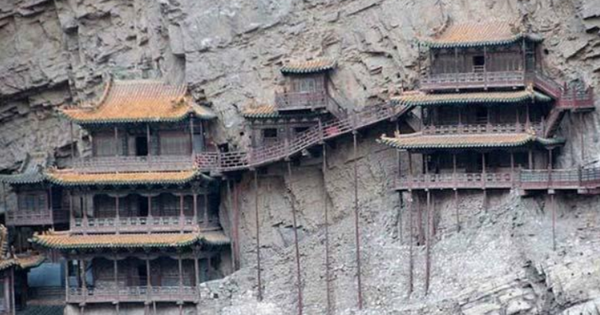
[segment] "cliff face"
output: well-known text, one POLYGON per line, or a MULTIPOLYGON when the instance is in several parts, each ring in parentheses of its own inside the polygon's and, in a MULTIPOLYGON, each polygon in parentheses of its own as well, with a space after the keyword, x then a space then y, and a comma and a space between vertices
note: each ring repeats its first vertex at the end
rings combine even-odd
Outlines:
MULTIPOLYGON (((371 0, 247 0, 225 1, 157 0, 0 0, 0 169, 11 169, 31 150, 54 150, 59 158, 69 155, 68 125, 53 113, 57 106, 93 99, 100 92, 103 76, 163 78, 172 82, 186 82, 195 97, 207 96, 220 116, 214 130, 215 140, 243 147, 248 140, 238 109, 250 103, 272 103, 273 91, 283 81, 278 70, 285 59, 320 56, 337 58, 339 65, 332 78, 334 84, 350 101, 346 107, 361 106, 384 99, 394 90, 413 88, 418 78, 415 36, 427 34, 451 21, 507 20, 526 25, 544 36, 545 70, 559 82, 582 79, 598 89, 600 65, 600 1, 502 0, 453 1, 371 0)), ((408 250, 407 213, 389 187, 396 168, 396 153, 373 142, 383 129, 360 135, 359 182, 366 314, 468 313, 481 314, 598 313, 598 270, 596 197, 559 196, 558 226, 559 250, 551 252, 550 215, 543 197, 524 199, 511 195, 493 196, 487 209, 481 205, 481 194, 464 195, 461 205, 462 231, 457 233, 451 198, 441 198, 435 202, 439 225, 435 242, 431 294, 423 296, 424 249, 415 247, 415 293, 407 297, 408 250)), ((320 315, 326 302, 324 275, 323 190, 330 208, 333 280, 331 297, 338 313, 350 312, 356 302, 352 207, 353 195, 351 141, 342 139, 331 151, 325 178, 319 166, 307 163, 295 168, 292 180, 285 175, 284 165, 273 165, 259 183, 261 235, 265 260, 265 303, 254 303, 254 191, 251 174, 246 174, 240 183, 242 270, 227 279, 206 285, 216 298, 205 305, 206 314, 245 314, 252 308, 258 314, 292 313, 296 304, 291 222, 292 207, 300 213, 306 312, 320 315)), ((584 116, 582 125, 576 116, 566 116, 561 132, 569 140, 558 161, 563 167, 595 162, 600 156, 598 141, 598 111, 584 116)), ((86 135, 77 130, 77 149, 83 153, 87 147, 86 135)), ((229 214, 228 203, 224 201, 222 213, 229 214)))

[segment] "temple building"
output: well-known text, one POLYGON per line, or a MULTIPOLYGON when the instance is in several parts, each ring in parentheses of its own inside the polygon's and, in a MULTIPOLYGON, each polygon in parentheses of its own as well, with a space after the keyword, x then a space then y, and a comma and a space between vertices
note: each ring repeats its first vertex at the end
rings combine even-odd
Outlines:
POLYGON ((61 303, 64 298, 64 293, 61 272, 61 265, 55 261, 54 257, 48 257, 33 247, 29 240, 34 234, 46 231, 50 229, 61 230, 68 229, 68 215, 63 206, 63 193, 60 187, 55 187, 45 180, 43 170, 53 164, 52 158, 46 153, 37 152, 27 155, 19 169, 13 174, 0 176, 5 196, 3 202, 6 211, 5 215, 7 228, 6 250, 10 251, 14 264, 13 272, 14 308, 18 310, 25 309, 29 301, 34 300, 36 304, 52 304, 61 303), (14 193, 7 197, 8 190, 14 193))
POLYGON ((171 303, 181 308, 192 307, 201 301, 199 286, 202 282, 223 277, 231 272, 231 254, 229 250, 229 239, 224 233, 219 220, 219 181, 201 173, 194 167, 193 154, 207 150, 205 129, 216 116, 206 104, 197 104, 190 96, 185 85, 170 85, 151 80, 119 81, 110 80, 99 100, 91 105, 61 109, 61 115, 86 130, 91 138, 91 157, 73 157, 72 167, 65 169, 47 168, 44 173, 45 180, 62 191, 64 208, 68 210, 69 229, 65 231, 54 230, 35 234, 31 240, 37 247, 62 254, 66 261, 64 279, 66 286, 66 303, 80 308, 82 315, 88 308, 112 306, 118 308, 134 303, 144 305, 147 311, 171 303))
POLYGON ((550 193, 553 201, 555 190, 579 190, 583 188, 572 183, 582 179, 582 170, 570 171, 569 175, 576 178, 564 178, 565 172, 554 171, 555 157, 566 140, 557 134, 560 121, 567 112, 584 112, 593 110, 594 106, 591 88, 586 90, 576 85, 559 85, 545 75, 540 51, 541 37, 504 22, 451 24, 429 38, 421 38, 419 42, 419 55, 422 46, 428 49, 428 69, 421 81, 420 90, 406 92, 394 99, 399 103, 413 106, 419 110, 423 125, 420 131, 409 134, 396 134, 392 137, 383 136, 378 142, 408 153, 408 172, 399 174, 396 184, 396 191, 409 193, 409 208, 418 199, 418 229, 417 244, 427 244, 425 289, 429 287, 431 243, 435 233, 434 198, 437 192, 453 191, 456 208, 457 229, 460 230, 459 207, 459 190, 480 190, 483 194, 483 208, 487 207, 488 191, 517 190, 522 194, 540 191, 550 193), (427 219, 421 214, 424 209, 427 219))
POLYGON ((244 109, 242 115, 250 124, 251 130, 252 148, 267 146, 278 143, 288 143, 312 127, 317 127, 319 123, 329 120, 333 117, 341 119, 346 118, 347 114, 345 109, 340 105, 341 97, 337 96, 328 74, 335 69, 337 63, 328 59, 316 59, 309 61, 294 61, 283 66, 280 70, 284 78, 284 84, 279 91, 275 92, 274 105, 266 105, 250 106, 244 109))

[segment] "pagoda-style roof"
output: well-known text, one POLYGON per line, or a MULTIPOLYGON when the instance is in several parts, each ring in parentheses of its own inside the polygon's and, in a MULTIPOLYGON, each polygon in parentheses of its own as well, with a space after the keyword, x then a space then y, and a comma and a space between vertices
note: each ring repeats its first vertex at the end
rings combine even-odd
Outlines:
POLYGON ((336 66, 336 61, 329 59, 313 59, 315 60, 303 61, 292 61, 283 66, 280 71, 285 75, 288 74, 312 74, 324 72, 334 69, 336 66))
POLYGON ((29 184, 40 183, 44 181, 44 176, 42 170, 51 165, 51 159, 49 154, 45 152, 35 152, 37 153, 28 154, 15 174, 9 175, 0 175, 0 182, 4 182, 10 184, 29 184))
POLYGON ((210 108, 195 103, 191 96, 187 92, 187 85, 170 85, 160 81, 148 80, 113 81, 109 80, 101 97, 95 104, 74 108, 65 108, 61 110, 63 115, 73 122, 80 124, 140 123, 145 122, 175 122, 180 121, 192 115, 202 119, 212 119, 217 117, 210 108))
POLYGON ((460 105, 475 104, 510 104, 526 102, 548 102, 552 100, 549 96, 529 88, 528 89, 517 91, 491 92, 461 93, 430 94, 417 91, 413 92, 409 92, 391 99, 393 101, 399 102, 407 105, 420 106, 460 105))
POLYGON ((387 137, 383 136, 377 140, 378 142, 392 147, 397 149, 406 150, 452 149, 502 148, 507 148, 520 147, 531 144, 538 143, 542 145, 554 145, 563 143, 563 139, 551 139, 538 137, 533 132, 521 133, 505 133, 471 134, 430 135, 425 135, 419 132, 405 135, 395 135, 395 137, 387 137))
POLYGON ((210 231, 198 233, 159 233, 149 234, 145 233, 127 234, 72 235, 67 232, 54 232, 50 231, 42 234, 33 234, 32 243, 51 249, 65 250, 80 249, 117 249, 140 248, 181 248, 190 246, 196 244, 203 244, 216 246, 229 244, 230 241, 223 231, 210 231))
POLYGON ((151 185, 186 184, 201 176, 197 170, 151 172, 116 172, 94 173, 82 173, 71 169, 65 170, 49 169, 44 176, 51 182, 63 186, 81 186, 104 185, 151 185))
POLYGON ((485 46, 508 45, 524 39, 535 42, 543 41, 541 37, 537 35, 521 31, 520 29, 509 23, 501 21, 491 21, 482 23, 470 23, 452 24, 431 37, 419 39, 421 43, 432 48, 445 48, 485 46))
POLYGON ((24 254, 17 254, 15 258, 14 258, 16 265, 22 269, 25 269, 34 268, 40 265, 46 260, 46 256, 42 254, 38 253, 26 253, 24 254))

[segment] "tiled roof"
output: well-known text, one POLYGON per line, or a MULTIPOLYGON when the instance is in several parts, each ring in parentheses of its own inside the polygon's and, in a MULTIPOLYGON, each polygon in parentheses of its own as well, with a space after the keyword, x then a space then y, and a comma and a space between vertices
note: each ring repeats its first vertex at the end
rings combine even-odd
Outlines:
POLYGON ((506 22, 498 21, 492 21, 483 23, 470 23, 454 24, 450 25, 439 33, 429 38, 423 39, 420 41, 428 46, 435 48, 467 47, 480 46, 502 45, 511 44, 525 38, 531 41, 540 41, 543 39, 536 35, 525 33, 521 31, 517 28, 506 22))
POLYGON ((35 152, 37 153, 28 154, 23 162, 20 167, 17 173, 10 175, 0 175, 0 182, 4 182, 10 184, 28 184, 39 183, 45 180, 41 169, 48 167, 50 164, 50 156, 45 152, 35 152))
POLYGON ((335 68, 337 63, 333 60, 327 59, 314 59, 316 60, 304 61, 293 61, 289 63, 282 67, 280 71, 284 74, 306 74, 317 73, 327 71, 335 68))
POLYGON ((34 268, 42 264, 46 259, 47 258, 43 255, 38 253, 27 253, 29 254, 17 255, 15 258, 16 265, 20 267, 22 269, 34 268))
POLYGON ((143 172, 99 173, 81 173, 71 170, 60 170, 52 169, 46 172, 46 177, 49 181, 59 185, 68 186, 103 185, 122 185, 145 184, 183 184, 189 182, 198 176, 197 170, 176 171, 154 172, 143 172))
POLYGON ((212 231, 203 233, 189 233, 137 234, 118 234, 78 235, 73 235, 63 232, 48 232, 44 234, 35 234, 31 241, 46 248, 63 250, 76 249, 99 249, 132 248, 150 248, 173 247, 186 247, 194 244, 221 245, 229 244, 230 240, 222 231, 212 231))
POLYGON ((108 82, 103 95, 95 105, 78 108, 68 108, 62 109, 62 114, 72 121, 82 124, 123 123, 148 122, 171 122, 180 121, 191 115, 205 119, 217 118, 213 111, 207 107, 196 104, 188 94, 186 85, 169 85, 159 81, 144 80, 121 81, 117 80, 108 82))
POLYGON ((397 135, 394 137, 387 137, 383 136, 377 140, 380 143, 399 149, 409 150, 422 149, 458 149, 481 148, 496 148, 517 147, 536 142, 544 145, 557 144, 562 141, 558 139, 551 139, 539 138, 532 133, 513 133, 491 134, 462 134, 440 135, 424 135, 421 133, 415 133, 404 135, 397 135))
POLYGON ((546 102, 551 101, 550 97, 542 93, 529 89, 518 91, 496 92, 459 93, 434 94, 418 93, 409 93, 392 98, 392 101, 396 101, 401 102, 407 105, 422 106, 449 105, 475 104, 479 103, 494 104, 517 103, 527 101, 546 102))

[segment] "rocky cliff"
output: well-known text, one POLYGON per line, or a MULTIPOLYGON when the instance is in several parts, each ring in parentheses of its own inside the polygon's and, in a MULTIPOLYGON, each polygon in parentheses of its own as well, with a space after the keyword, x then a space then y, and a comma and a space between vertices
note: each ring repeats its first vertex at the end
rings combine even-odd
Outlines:
MULTIPOLYGON (((558 81, 581 79, 600 90, 600 0, 478 0, 470 1, 432 0, 237 0, 233 1, 151 0, 0 0, 0 168, 8 172, 30 151, 50 150, 59 158, 69 155, 68 125, 55 114, 55 107, 89 100, 97 96, 106 75, 127 78, 162 78, 171 82, 186 82, 195 97, 209 98, 220 117, 213 131, 216 142, 244 146, 248 139, 238 110, 247 104, 272 102, 273 92, 282 81, 278 69, 286 59, 320 56, 334 57, 340 64, 332 79, 335 86, 350 100, 345 106, 358 107, 384 99, 394 90, 414 88, 418 78, 415 36, 426 35, 452 21, 511 20, 543 35, 545 68, 558 81)), ((549 211, 544 197, 524 199, 511 194, 492 196, 485 207, 480 194, 464 195, 461 205, 462 230, 456 231, 450 198, 436 199, 437 231, 433 252, 431 294, 423 295, 424 248, 415 246, 415 288, 412 295, 407 295, 408 255, 407 209, 400 206, 400 197, 389 190, 396 167, 396 153, 376 144, 373 139, 385 130, 372 130, 359 138, 359 199, 366 314, 600 314, 600 255, 598 251, 598 197, 558 196, 558 250, 552 251, 549 211)), ((242 270, 223 280, 206 284, 205 290, 212 298, 198 309, 207 314, 293 314, 296 304, 291 217, 291 209, 299 211, 305 314, 322 314, 325 309, 323 191, 330 209, 330 235, 333 278, 330 297, 337 314, 353 313, 356 304, 353 220, 352 152, 350 139, 342 139, 331 152, 325 177, 318 163, 295 166, 292 179, 285 175, 284 165, 273 165, 261 178, 259 187, 264 265, 265 301, 255 303, 254 192, 251 174, 246 174, 240 183, 242 270)), ((581 125, 575 116, 564 119, 561 132, 569 140, 558 161, 563 167, 595 162, 600 156, 597 112, 585 116, 581 125)), ((86 133, 77 131, 77 150, 85 155, 87 145, 86 133)), ((222 212, 227 214, 231 207, 224 201, 222 212)))

